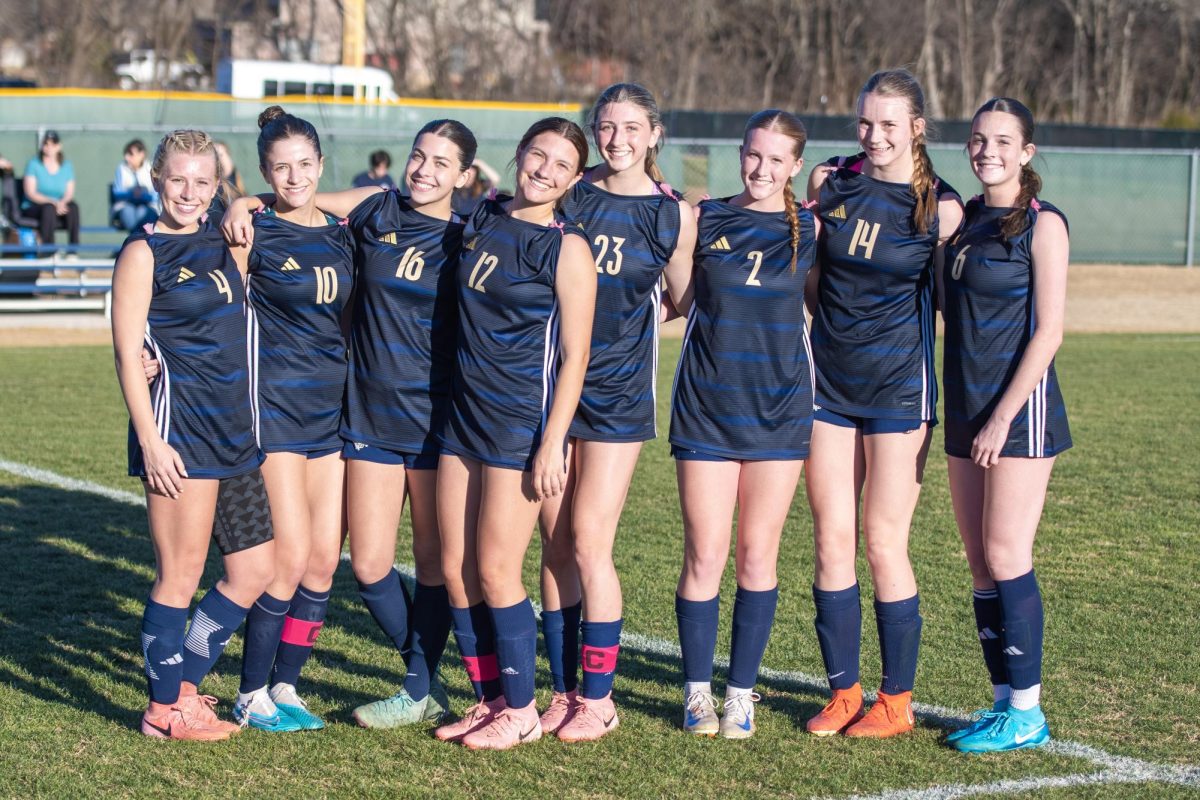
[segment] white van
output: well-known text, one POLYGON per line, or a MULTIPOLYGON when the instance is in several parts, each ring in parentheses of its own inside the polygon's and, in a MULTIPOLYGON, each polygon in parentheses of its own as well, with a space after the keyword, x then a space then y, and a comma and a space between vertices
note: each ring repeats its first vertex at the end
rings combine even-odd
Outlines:
POLYGON ((371 102, 392 101, 397 99, 391 76, 385 70, 369 67, 362 68, 301 62, 267 61, 240 59, 226 59, 220 63, 217 73, 216 90, 240 99, 260 99, 280 96, 339 97, 371 102))

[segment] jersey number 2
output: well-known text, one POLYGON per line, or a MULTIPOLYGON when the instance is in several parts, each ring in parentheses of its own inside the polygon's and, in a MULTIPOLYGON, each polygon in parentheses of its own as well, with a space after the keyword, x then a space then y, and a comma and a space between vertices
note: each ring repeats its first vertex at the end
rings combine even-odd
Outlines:
POLYGON ((746 258, 754 262, 749 276, 746 281, 745 285, 758 287, 762 285, 757 275, 762 265, 763 251, 751 251, 746 258))

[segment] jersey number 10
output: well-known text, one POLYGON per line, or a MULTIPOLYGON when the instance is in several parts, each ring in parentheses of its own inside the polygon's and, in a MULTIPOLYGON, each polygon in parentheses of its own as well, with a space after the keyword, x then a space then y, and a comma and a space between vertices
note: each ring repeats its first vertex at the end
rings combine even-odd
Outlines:
POLYGON ((313 268, 316 275, 316 304, 327 304, 335 301, 338 293, 338 278, 335 268, 331 266, 313 268))

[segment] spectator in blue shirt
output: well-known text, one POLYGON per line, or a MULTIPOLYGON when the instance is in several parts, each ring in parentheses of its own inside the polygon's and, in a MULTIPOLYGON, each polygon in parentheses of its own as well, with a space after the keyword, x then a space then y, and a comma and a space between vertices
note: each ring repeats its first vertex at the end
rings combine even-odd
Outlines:
POLYGON ((352 188, 372 187, 377 186, 387 190, 397 187, 389 173, 391 158, 387 151, 381 149, 371 153, 369 157, 370 169, 355 176, 352 181, 352 188))
POLYGON ((64 159, 62 146, 58 132, 52 130, 45 132, 38 157, 31 159, 26 166, 23 182, 26 208, 39 218, 39 234, 43 244, 53 244, 56 227, 62 226, 67 229, 71 246, 79 244, 79 210, 74 198, 76 185, 72 162, 64 159))
POLYGON ((110 216, 115 226, 128 231, 134 231, 146 224, 156 221, 160 209, 158 192, 154 189, 146 154, 145 144, 139 139, 134 139, 125 146, 123 161, 116 168, 112 191, 113 203, 110 216))

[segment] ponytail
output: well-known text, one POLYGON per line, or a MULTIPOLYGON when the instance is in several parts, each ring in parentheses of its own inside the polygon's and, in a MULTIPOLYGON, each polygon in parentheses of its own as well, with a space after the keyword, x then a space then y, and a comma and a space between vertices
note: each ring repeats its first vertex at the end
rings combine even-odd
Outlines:
POLYGON ((788 219, 792 252, 790 267, 791 272, 795 274, 800 241, 800 227, 797 204, 790 178, 785 185, 784 194, 785 211, 788 219))
POLYGON ((913 139, 913 153, 914 169, 912 177, 912 190, 917 200, 914 212, 914 223, 920 234, 926 234, 936 218, 938 204, 933 166, 927 151, 925 136, 923 132, 913 139))
POLYGON ((1021 167, 1019 178, 1020 184, 1020 191, 1017 198, 1016 207, 1002 218, 1000 222, 1002 234, 1006 240, 1011 240, 1024 232, 1028 224, 1027 215, 1033 201, 1040 192, 1042 183, 1040 177, 1031 165, 1027 163, 1021 167))

